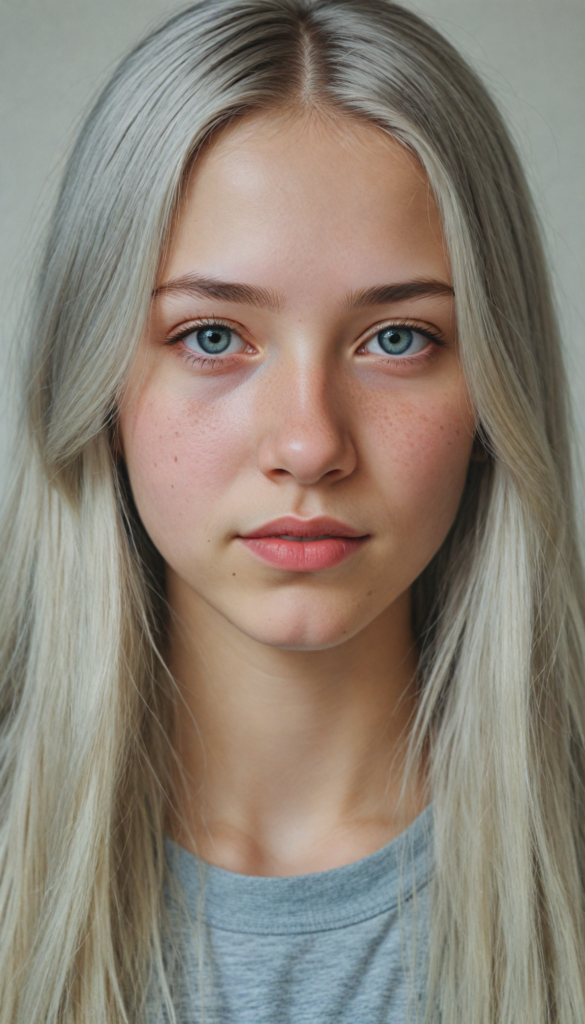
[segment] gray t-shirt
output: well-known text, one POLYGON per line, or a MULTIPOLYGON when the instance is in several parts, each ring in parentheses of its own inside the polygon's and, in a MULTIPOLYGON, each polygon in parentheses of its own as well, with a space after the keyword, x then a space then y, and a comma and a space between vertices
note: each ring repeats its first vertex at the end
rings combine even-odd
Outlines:
POLYGON ((167 894, 167 904, 174 929, 183 927, 186 944, 178 962, 174 995, 178 1024, 336 1024, 404 1024, 418 1020, 424 998, 428 949, 428 883, 432 868, 432 809, 429 805, 402 835, 375 853, 353 864, 318 873, 284 878, 246 876, 200 863, 196 857, 166 838, 168 867, 184 898, 190 919, 202 922, 197 930, 185 926, 185 916, 174 896, 167 894))

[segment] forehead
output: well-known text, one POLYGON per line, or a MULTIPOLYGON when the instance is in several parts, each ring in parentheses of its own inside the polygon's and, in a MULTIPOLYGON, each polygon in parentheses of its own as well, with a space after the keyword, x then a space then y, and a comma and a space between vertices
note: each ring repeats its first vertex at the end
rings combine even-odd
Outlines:
POLYGON ((285 269, 312 286, 316 269, 352 278, 359 267, 362 276, 387 276, 398 262, 400 276, 445 273, 445 256, 439 213, 423 168, 405 147, 378 127, 349 118, 266 113, 250 115, 218 133, 200 152, 189 177, 164 273, 164 277, 194 270, 203 261, 207 273, 246 275, 244 279, 265 275, 269 265, 272 276, 285 269))

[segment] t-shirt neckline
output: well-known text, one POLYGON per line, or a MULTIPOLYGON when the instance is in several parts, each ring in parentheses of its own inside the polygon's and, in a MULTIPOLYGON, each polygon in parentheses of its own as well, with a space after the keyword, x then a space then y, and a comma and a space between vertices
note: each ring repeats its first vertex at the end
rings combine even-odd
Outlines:
POLYGON ((196 915, 201 908, 208 925, 226 930, 259 934, 285 934, 326 930, 347 926, 397 908, 416 894, 428 883, 432 870, 432 805, 428 805, 402 834, 377 851, 355 862, 325 871, 288 877, 268 877, 239 874, 205 863, 165 835, 165 851, 169 868, 181 884, 188 900, 190 912, 196 915))

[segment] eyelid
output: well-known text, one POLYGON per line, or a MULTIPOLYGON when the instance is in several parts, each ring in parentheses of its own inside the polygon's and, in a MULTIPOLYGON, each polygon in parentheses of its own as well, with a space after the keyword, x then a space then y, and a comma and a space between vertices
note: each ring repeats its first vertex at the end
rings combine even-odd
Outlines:
MULTIPOLYGON (((408 318, 396 319, 389 318, 384 321, 380 321, 362 335, 353 354, 378 355, 373 353, 359 353, 361 349, 376 337, 378 333, 390 327, 408 329, 428 339, 433 345, 442 346, 446 344, 441 332, 435 327, 408 318)), ((196 318, 172 331, 164 344, 169 346, 177 344, 186 337, 201 328, 208 326, 224 326, 237 335, 248 349, 257 350, 245 336, 247 332, 241 325, 227 318, 209 316, 196 318)), ((185 351, 185 355, 201 364, 222 363, 232 360, 244 352, 222 355, 206 355, 203 351, 200 356, 193 351, 185 351)), ((405 355, 388 357, 395 361, 415 360, 423 356, 427 350, 427 346, 423 351, 412 356, 405 355)))
POLYGON ((375 337, 380 332, 390 327, 398 329, 404 328, 420 334, 439 346, 444 346, 446 343, 442 334, 438 329, 414 320, 406 318, 389 318, 384 321, 380 321, 373 327, 368 329, 368 331, 359 341, 355 350, 355 354, 359 353, 359 350, 375 337))
POLYGON ((208 326, 222 326, 226 327, 239 337, 250 348, 254 347, 245 336, 245 332, 241 325, 226 318, 212 317, 202 317, 200 318, 195 318, 191 321, 173 330, 165 342, 166 345, 171 345, 177 343, 185 337, 201 328, 208 326))

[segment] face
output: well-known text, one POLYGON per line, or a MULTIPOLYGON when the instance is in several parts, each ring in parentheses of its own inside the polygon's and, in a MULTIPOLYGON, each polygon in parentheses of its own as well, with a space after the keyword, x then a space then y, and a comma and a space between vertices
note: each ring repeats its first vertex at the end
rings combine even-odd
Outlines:
POLYGON ((260 643, 286 648, 321 649, 346 642, 381 616, 391 617, 445 538, 459 505, 472 444, 473 415, 459 363, 449 266, 436 205, 421 167, 401 145, 370 125, 257 114, 227 128, 197 158, 153 300, 152 314, 120 406, 121 441, 136 505, 148 533, 168 565, 170 589, 260 643))

